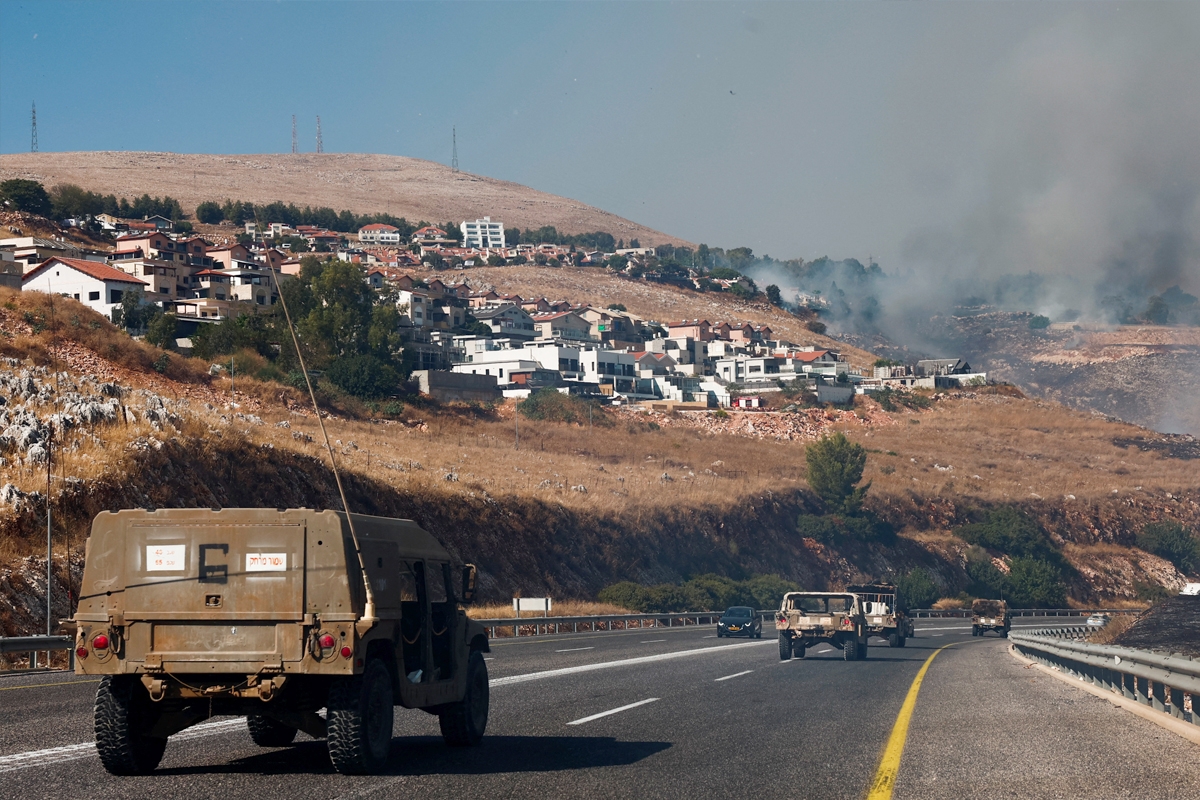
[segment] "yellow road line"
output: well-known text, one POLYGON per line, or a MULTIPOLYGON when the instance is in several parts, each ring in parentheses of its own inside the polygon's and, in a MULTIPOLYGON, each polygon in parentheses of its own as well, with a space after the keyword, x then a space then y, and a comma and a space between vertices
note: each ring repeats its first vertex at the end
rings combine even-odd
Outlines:
POLYGON ((954 645, 956 642, 944 646, 933 652, 924 663, 915 678, 908 692, 892 730, 876 773, 867 796, 867 800, 891 800, 907 737, 908 729, 921 685, 932 662, 941 651, 954 645))
POLYGON ((87 680, 64 681, 52 683, 6 687, 0 687, 0 691, 10 691, 22 689, 42 688, 69 685, 87 684, 100 682, 100 679, 87 680))

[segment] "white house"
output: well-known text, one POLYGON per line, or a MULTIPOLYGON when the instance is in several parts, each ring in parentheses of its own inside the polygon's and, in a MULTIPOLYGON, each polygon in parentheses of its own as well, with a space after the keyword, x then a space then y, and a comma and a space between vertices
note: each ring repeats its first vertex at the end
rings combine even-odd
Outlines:
POLYGON ((380 245, 392 245, 397 246, 401 244, 401 235, 399 229, 393 226, 381 223, 374 223, 362 227, 358 232, 359 241, 363 244, 380 245))
POLYGON ((490 248, 505 248, 505 241, 503 224, 499 221, 493 222, 489 216, 473 221, 463 221, 460 227, 463 237, 462 247, 483 249, 490 248))
POLYGON ((107 317, 111 316, 112 308, 121 304, 125 291, 146 290, 147 282, 127 274, 106 264, 85 260, 56 257, 48 259, 24 275, 21 288, 25 291, 39 291, 73 298, 107 317))

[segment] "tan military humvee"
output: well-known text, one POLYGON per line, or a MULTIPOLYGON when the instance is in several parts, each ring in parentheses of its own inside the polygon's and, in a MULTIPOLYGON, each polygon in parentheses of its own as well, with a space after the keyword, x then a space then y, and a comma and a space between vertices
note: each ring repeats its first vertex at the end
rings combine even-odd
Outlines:
POLYGON ((842 650, 844 660, 850 661, 867 658, 868 627, 858 595, 848 592, 823 593, 819 592, 793 592, 785 595, 776 616, 776 628, 779 633, 780 660, 788 660, 794 655, 799 658, 805 658, 806 648, 821 643, 827 643, 842 650))
POLYGON ((973 624, 972 629, 972 636, 981 636, 989 630, 993 630, 999 632, 1002 638, 1007 638, 1011 625, 1011 617, 1005 601, 999 600, 975 599, 972 605, 973 624))
POLYGON ((363 576, 344 513, 301 509, 182 509, 99 513, 92 526, 77 614, 77 673, 102 676, 95 705, 95 742, 105 768, 116 775, 151 772, 162 757, 168 736, 215 715, 246 715, 251 738, 260 746, 275 747, 290 745, 299 730, 326 739, 333 766, 342 773, 370 773, 386 765, 391 740, 393 705, 438 714, 444 739, 453 746, 479 743, 489 716, 488 676, 482 653, 490 651, 484 629, 458 606, 474 598, 475 567, 469 565, 453 575, 449 553, 413 521, 352 515, 374 597, 374 618, 368 616, 363 576))
POLYGON ((904 647, 907 639, 915 635, 914 622, 898 606, 898 597, 896 585, 888 583, 854 584, 847 587, 847 591, 858 595, 867 624, 868 636, 877 636, 887 640, 889 647, 904 647))

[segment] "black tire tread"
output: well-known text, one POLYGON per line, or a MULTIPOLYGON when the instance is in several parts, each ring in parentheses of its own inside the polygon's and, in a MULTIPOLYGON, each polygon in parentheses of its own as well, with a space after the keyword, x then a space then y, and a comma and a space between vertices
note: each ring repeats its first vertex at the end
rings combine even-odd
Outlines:
POLYGON ((269 717, 258 715, 248 715, 247 720, 247 727, 250 735, 255 744, 259 746, 272 748, 289 746, 293 743, 298 732, 296 728, 291 727, 269 717))
POLYGON ((138 680, 132 676, 109 676, 102 679, 97 690, 94 711, 94 727, 96 746, 102 764, 109 773, 116 775, 137 775, 152 772, 158 765, 165 751, 167 738, 153 738, 140 734, 138 730, 148 722, 139 711, 137 691, 145 691, 138 680))
POLYGON ((792 659, 792 643, 790 638, 784 634, 781 633, 779 639, 779 643, 780 661, 786 661, 792 659))
POLYGON ((368 677, 382 668, 390 688, 390 678, 385 667, 377 660, 371 660, 362 674, 335 680, 330 687, 327 700, 327 744, 331 761, 338 773, 362 775, 377 772, 385 765, 375 760, 366 741, 366 718, 363 699, 368 677))
POLYGON ((472 730, 469 708, 471 699, 470 694, 473 673, 482 669, 484 692, 488 691, 487 687, 486 664, 480 651, 475 650, 470 653, 467 666, 467 678, 468 694, 461 701, 451 704, 438 715, 440 728, 445 744, 456 747, 474 746, 480 743, 486 729, 487 722, 486 711, 482 729, 477 731, 472 730))

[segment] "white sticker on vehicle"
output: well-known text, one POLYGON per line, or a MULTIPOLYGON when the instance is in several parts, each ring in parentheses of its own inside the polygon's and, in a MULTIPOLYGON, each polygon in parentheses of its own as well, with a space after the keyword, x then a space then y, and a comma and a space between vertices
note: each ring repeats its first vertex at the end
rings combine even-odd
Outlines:
POLYGON ((174 545, 146 545, 146 571, 183 571, 186 567, 185 559, 186 553, 186 545, 178 544, 174 545))
POLYGON ((246 572, 287 571, 287 553, 246 553, 246 572))

